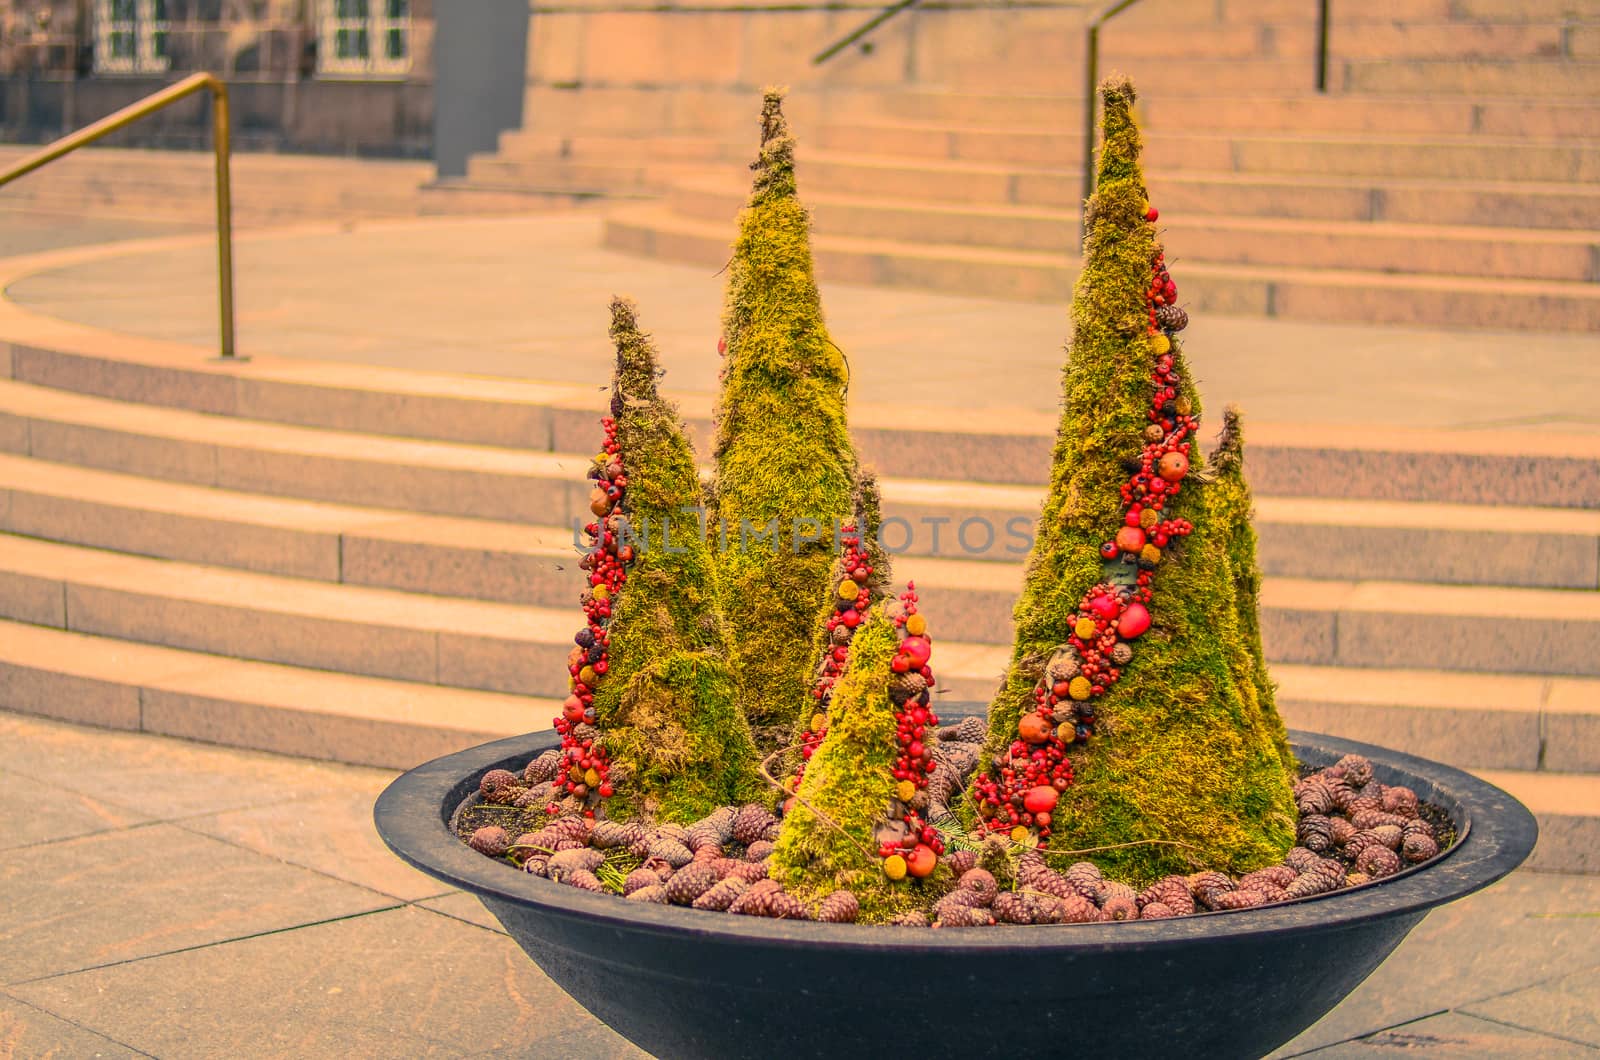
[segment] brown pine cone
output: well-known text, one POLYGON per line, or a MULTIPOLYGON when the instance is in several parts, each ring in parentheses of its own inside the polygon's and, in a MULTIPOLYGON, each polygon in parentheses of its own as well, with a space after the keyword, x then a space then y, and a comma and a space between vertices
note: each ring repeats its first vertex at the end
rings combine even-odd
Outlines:
POLYGON ((652 838, 666 838, 687 845, 688 829, 680 824, 670 823, 659 824, 655 829, 652 838))
POLYGON ((1335 811, 1342 814, 1347 813, 1350 805, 1357 797, 1356 790, 1340 779, 1331 785, 1335 807, 1335 811))
POLYGON ((956 850, 945 856, 943 860, 957 878, 963 875, 977 865, 977 855, 975 851, 967 850, 956 850))
POLYGON ((1382 808, 1386 812, 1409 819, 1416 817, 1418 810, 1418 798, 1412 789, 1402 786, 1386 787, 1381 799, 1382 808))
POLYGON ((936 922, 944 920, 950 910, 960 906, 979 908, 985 907, 989 904, 979 892, 968 890, 958 889, 949 892, 935 903, 932 910, 933 917, 936 922))
POLYGON ((1168 876, 1152 884, 1138 896, 1138 903, 1143 907, 1153 903, 1161 904, 1170 911, 1168 915, 1178 914, 1187 915, 1194 913, 1194 900, 1185 877, 1179 876, 1168 876))
POLYGON ((497 858, 504 856, 510 845, 510 837, 504 828, 496 825, 489 825, 476 829, 469 839, 468 844, 471 848, 488 857, 497 858))
POLYGON ((1297 846, 1290 849, 1283 859, 1283 864, 1300 874, 1303 874, 1322 860, 1317 854, 1303 847, 1297 846))
POLYGON ((1288 896, 1286 888, 1263 882, 1249 889, 1261 896, 1262 904, 1270 904, 1286 900, 1288 896))
POLYGON ((1329 782, 1318 774, 1298 782, 1294 787, 1293 792, 1297 807, 1302 815, 1326 815, 1334 810, 1336 803, 1333 789, 1329 782))
POLYGON ((1034 923, 1033 908, 1026 895, 1015 892, 1001 892, 994 897, 990 911, 998 923, 1026 925, 1034 923))
POLYGON ((712 831, 725 843, 732 839, 733 824, 738 812, 734 807, 722 807, 695 823, 695 827, 703 827, 712 831))
POLYGON ((625 894, 625 900, 649 904, 668 904, 668 898, 666 889, 658 885, 639 888, 625 894))
POLYGON ((1386 847, 1392 850, 1398 850, 1403 838, 1403 832, 1401 827, 1393 824, 1384 824, 1371 829, 1373 836, 1386 847))
POLYGON ((1215 910, 1236 910, 1254 907, 1265 903, 1261 891, 1253 890, 1235 890, 1228 892, 1216 894, 1211 908, 1215 910))
POLYGON ((748 845, 762 839, 769 825, 774 819, 771 813, 759 804, 752 803, 746 805, 739 810, 732 823, 732 838, 741 844, 748 845))
POLYGON ((769 901, 768 896, 781 890, 781 884, 774 880, 765 879, 754 882, 728 909, 730 913, 761 916, 769 901))
POLYGON ((1019 877, 1017 882, 1020 889, 1036 892, 1064 900, 1071 898, 1081 899, 1093 908, 1094 904, 1090 899, 1084 898, 1074 886, 1062 875, 1047 869, 1038 869, 1019 877))
POLYGON ((604 819, 595 823, 591 829, 589 838, 591 845, 598 849, 607 850, 619 847, 627 847, 643 836, 644 832, 638 825, 621 823, 604 819))
POLYGON ((551 846, 552 853, 559 853, 563 851, 587 849, 587 844, 583 841, 579 839, 565 838, 558 838, 551 846))
POLYGON ((522 809, 542 809, 550 803, 554 797, 554 787, 549 781, 529 787, 519 787, 510 790, 509 805, 522 809))
POLYGON ((824 897, 819 905, 816 916, 817 921, 825 923, 855 923, 859 914, 859 901, 853 893, 844 889, 839 889, 824 897))
POLYGON ((1267 887, 1286 888, 1299 874, 1293 869, 1284 865, 1275 865, 1251 872, 1240 878, 1237 885, 1237 889, 1260 889, 1267 887))
POLYGON ((920 674, 912 672, 891 675, 888 690, 891 701, 898 706, 920 695, 927 687, 926 681, 920 674))
POLYGON ((649 869, 638 868, 631 871, 625 878, 623 886, 623 892, 625 896, 649 887, 659 887, 663 884, 661 878, 649 869))
POLYGON ((560 768, 561 752, 557 750, 549 750, 530 761, 524 770, 523 779, 529 786, 551 781, 555 778, 560 768))
POLYGON ((1299 819, 1297 827, 1297 836, 1299 844, 1315 853, 1323 853, 1332 848, 1333 844, 1330 818, 1320 813, 1303 813, 1299 819))
POLYGON ((1023 851, 1016 860, 1017 873, 1019 877, 1041 869, 1048 870, 1048 865, 1042 853, 1036 848, 1030 848, 1023 851))
POLYGON ((768 877, 769 863, 765 861, 759 862, 735 862, 734 866, 728 870, 727 875, 723 878, 737 877, 753 883, 763 880, 768 877))
POLYGON ((984 720, 977 717, 968 716, 952 727, 945 727, 938 730, 939 738, 955 742, 983 744, 987 737, 987 728, 984 720))
POLYGON ((1069 866, 1063 876, 1076 892, 1092 902, 1097 901, 1103 879, 1101 872, 1092 862, 1078 862, 1069 866))
POLYGON ((772 817, 768 825, 762 834, 761 841, 767 841, 775 844, 781 833, 782 821, 776 817, 772 817))
POLYGON ((1439 847, 1435 839, 1429 836, 1418 833, 1407 836, 1403 839, 1400 853, 1404 860, 1411 863, 1419 863, 1435 856, 1439 853, 1439 847))
POLYGON ((592 872, 581 869, 577 869, 570 872, 561 878, 561 883, 580 889, 596 893, 604 892, 604 888, 599 880, 592 872))
POLYGON ((749 864, 739 859, 723 857, 709 862, 710 866, 718 873, 718 879, 726 879, 737 865, 749 864))
POLYGON ((1213 871, 1206 871, 1187 877, 1191 893, 1198 903, 1209 909, 1218 908, 1214 900, 1219 896, 1235 889, 1234 881, 1224 873, 1213 871))
POLYGON ((1355 869, 1373 879, 1380 879, 1394 874, 1399 871, 1401 864, 1399 856, 1388 847, 1374 844, 1365 848, 1356 859, 1355 869))
POLYGON ((587 843, 590 831, 589 823, 584 817, 573 815, 560 817, 544 826, 560 837, 582 841, 587 843))
POLYGON ((1130 886, 1119 881, 1103 880, 1100 889, 1097 903, 1103 908, 1109 902, 1115 899, 1124 899, 1137 905, 1137 892, 1130 886))
POLYGON ((1163 902, 1153 901, 1147 903, 1140 912, 1140 919, 1147 920, 1155 920, 1172 918, 1177 915, 1174 910, 1163 902))
POLYGON ((522 866, 523 870, 532 875, 543 877, 547 875, 548 855, 536 854, 523 861, 522 866))
POLYGON ((549 878, 560 881, 577 872, 585 872, 591 874, 604 862, 604 854, 591 848, 577 848, 558 852, 550 857, 546 873, 549 878))
POLYGON ((523 786, 519 777, 515 774, 503 769, 494 769, 487 772, 480 780, 479 792, 484 801, 496 804, 510 804, 513 797, 523 786))
POLYGON ((713 864, 723 859, 723 854, 718 847, 703 847, 693 852, 692 864, 713 864))
POLYGON ((1119 893, 1113 895, 1107 899, 1101 908, 1102 918, 1108 921, 1125 921, 1139 918, 1139 909, 1133 897, 1119 893))
POLYGON ((1091 923, 1101 920, 1101 913, 1089 900, 1074 892, 1068 896, 1058 898, 1062 906, 1060 923, 1091 923))
POLYGON ((1363 756, 1354 754, 1344 756, 1336 762, 1333 768, 1341 771, 1343 778, 1351 787, 1359 789, 1372 781, 1373 777, 1373 771, 1370 761, 1363 756))
POLYGON ((1351 816, 1351 823, 1359 830, 1373 829, 1383 825, 1392 825, 1403 828, 1406 818, 1379 810, 1377 811, 1364 811, 1351 816))
POLYGON ((775 848, 774 842, 766 840, 760 840, 747 847, 745 854, 745 860, 752 862, 762 861, 769 857, 775 848))
POLYGON ((1437 838, 1432 824, 1421 818, 1408 819, 1402 827, 1402 840, 1409 838, 1414 835, 1421 835, 1433 840, 1437 838))
POLYGON ((1318 859, 1316 863, 1298 876, 1286 889, 1287 898, 1299 898, 1326 893, 1342 886, 1344 879, 1344 869, 1342 864, 1333 859, 1318 859))
POLYGON ((1161 328, 1170 332, 1179 332, 1185 329, 1189 321, 1188 315, 1184 309, 1174 304, 1163 304, 1155 307, 1155 314, 1157 323, 1161 328))
POLYGON ((716 830, 703 824, 697 824, 690 828, 687 834, 686 845, 693 855, 699 856, 703 851, 709 851, 719 855, 723 852, 723 842, 716 830))
POLYGON ((974 868, 963 874, 959 879, 957 885, 958 889, 974 891, 983 899, 982 904, 986 905, 993 901, 997 893, 998 885, 992 874, 986 870, 979 868, 974 868))
POLYGON ((772 919, 811 920, 809 909, 795 896, 786 891, 780 890, 769 895, 764 904, 765 913, 760 914, 772 919))
POLYGON ((660 858, 676 869, 688 864, 693 858, 692 852, 677 839, 665 836, 659 836, 648 843, 649 858, 660 858))
POLYGON ((654 872, 664 883, 672 877, 676 871, 673 865, 664 858, 656 857, 647 857, 641 866, 654 872))
POLYGON ((675 873, 665 884, 665 889, 669 902, 675 905, 685 906, 690 905, 718 882, 716 871, 706 864, 692 864, 675 873))
POLYGON ((1368 813, 1383 813, 1381 797, 1361 795, 1351 801, 1345 812, 1346 817, 1355 823, 1357 816, 1368 813))
POLYGON ((920 927, 925 928, 929 926, 927 915, 920 911, 913 910, 898 915, 887 922, 889 926, 904 927, 920 927))
POLYGON ((993 926, 996 921, 989 909, 977 906, 955 906, 936 918, 934 928, 948 928, 993 926))
POLYGON ((1330 822, 1330 834, 1335 845, 1342 847, 1357 830, 1346 817, 1331 817, 1330 822))
POLYGON ((692 903, 692 908, 716 911, 725 911, 750 888, 748 881, 735 877, 721 880, 692 903))
POLYGON ((1369 829, 1355 833, 1346 844, 1343 851, 1345 857, 1356 860, 1367 847, 1384 845, 1378 837, 1369 829))

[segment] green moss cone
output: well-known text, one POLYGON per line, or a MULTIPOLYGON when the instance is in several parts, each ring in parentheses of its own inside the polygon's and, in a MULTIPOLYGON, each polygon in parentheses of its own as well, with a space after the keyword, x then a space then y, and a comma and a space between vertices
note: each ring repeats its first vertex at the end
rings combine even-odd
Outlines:
MULTIPOLYGON (((1248 527, 1248 493, 1238 518, 1213 494, 1196 447, 1188 482, 1168 514, 1194 523, 1196 532, 1170 547, 1151 581, 1153 628, 1135 643, 1135 659, 1099 704, 1096 735, 1072 754, 1077 780, 1057 805, 1050 846, 1058 851, 1141 844, 1093 855, 1104 868, 1136 882, 1199 867, 1246 870, 1277 860, 1293 841, 1293 805, 1276 715, 1259 692, 1266 684, 1252 600, 1240 601, 1230 551, 1254 548, 1242 542, 1240 526, 1248 527)), ((1132 115, 1133 89, 1126 81, 1103 85, 1104 133, 1097 192, 1087 205, 1085 256, 1072 307, 1074 335, 1063 381, 1064 398, 1049 489, 1015 616, 1016 634, 1011 666, 990 708, 989 752, 1002 753, 1015 737, 1018 718, 1028 707, 1045 658, 1067 641, 1082 595, 1103 577, 1099 548, 1122 524, 1123 460, 1139 456, 1151 392, 1147 292, 1157 243, 1144 216, 1148 203, 1139 163, 1140 137, 1132 115)), ((1200 408, 1187 368, 1174 345, 1185 396, 1200 408)))
POLYGON ((768 91, 763 108, 762 142, 750 202, 741 215, 729 273, 724 320, 726 356, 717 420, 712 513, 726 538, 718 559, 741 702, 764 751, 780 746, 803 709, 810 680, 816 609, 829 580, 835 527, 850 514, 854 457, 845 423, 846 364, 825 329, 811 261, 808 214, 796 196, 793 141, 780 109, 781 93, 768 91), (775 533, 764 541, 740 532, 746 527, 775 533))
POLYGON ((943 883, 939 874, 922 883, 891 882, 883 873, 873 836, 876 825, 884 818, 896 785, 892 772, 898 752, 895 711, 889 696, 890 665, 901 640, 896 627, 879 607, 857 631, 851 646, 851 662, 833 697, 830 732, 808 764, 795 804, 785 818, 768 871, 804 901, 815 901, 839 887, 851 890, 859 898, 861 922, 881 922, 899 912, 926 905, 927 888, 943 883))
POLYGON ((697 820, 721 805, 742 803, 759 791, 753 747, 726 656, 712 557, 697 512, 703 498, 691 447, 681 428, 676 408, 656 392, 657 356, 649 337, 638 329, 632 305, 613 300, 611 334, 617 350, 614 396, 617 443, 628 474, 627 518, 638 556, 618 597, 610 624, 609 670, 595 691, 595 712, 614 766, 623 772, 609 811, 620 818, 639 810, 669 821, 697 820))

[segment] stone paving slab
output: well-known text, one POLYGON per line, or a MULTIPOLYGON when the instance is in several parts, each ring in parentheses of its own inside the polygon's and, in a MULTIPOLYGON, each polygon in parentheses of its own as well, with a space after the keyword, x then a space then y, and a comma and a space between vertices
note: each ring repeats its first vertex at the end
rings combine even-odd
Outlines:
POLYGON ((7 1060, 28 1060, 32 1058, 72 1058, 117 1060, 148 1055, 137 1052, 96 1033, 71 1024, 17 999, 0 993, 0 1058, 7 1060))
POLYGON ((1600 965, 1587 970, 1468 1006, 1463 1010, 1469 1014, 1585 1043, 1600 1051, 1600 965))
POLYGON ((459 1057, 505 1048, 511 1056, 630 1058, 645 1056, 587 1015, 537 970, 511 939, 414 906, 48 980, 12 991, 31 1003, 162 1058, 233 1056, 298 1058, 346 1056, 459 1057))
POLYGON ((1301 1055, 1318 1060, 1370 1060, 1377 1057, 1421 1057, 1427 1060, 1508 1060, 1513 1057, 1534 1060, 1594 1060, 1598 1052, 1586 1046, 1457 1013, 1444 1013, 1348 1042, 1326 1047, 1301 1055))
POLYGON ((146 815, 102 800, 91 795, 67 790, 45 788, 38 781, 0 769, 0 820, 6 823, 0 834, 0 851, 118 829, 149 821, 146 815))
MULTIPOLYGON (((642 260, 603 249, 599 212, 358 224, 336 233, 241 237, 236 246, 240 352, 600 385, 612 374, 607 303, 614 293, 637 298, 643 326, 657 335, 673 391, 715 392, 724 277, 715 269, 642 260)), ((1600 382, 1594 335, 1432 330, 1207 315, 1195 319, 1186 335, 1196 381, 1211 407, 1238 402, 1254 422, 1600 431, 1591 396, 1600 382)), ((830 332, 850 360, 852 399, 982 411, 1057 409, 1068 308, 831 283, 820 275, 830 332)), ((200 238, 187 247, 106 259, 23 278, 7 288, 7 297, 37 312, 120 332, 210 346, 215 343, 215 247, 200 238)))

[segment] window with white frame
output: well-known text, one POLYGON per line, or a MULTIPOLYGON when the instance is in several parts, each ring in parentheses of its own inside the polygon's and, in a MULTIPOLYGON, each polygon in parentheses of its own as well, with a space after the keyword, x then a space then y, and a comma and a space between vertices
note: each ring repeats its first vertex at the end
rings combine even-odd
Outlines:
POLYGON ((320 0, 322 14, 318 46, 318 64, 320 72, 327 74, 366 76, 390 76, 404 74, 410 68, 410 0, 320 0))
POLYGON ((171 62, 168 50, 169 23, 168 0, 95 0, 95 36, 94 63, 96 71, 107 73, 156 73, 168 71, 171 62))

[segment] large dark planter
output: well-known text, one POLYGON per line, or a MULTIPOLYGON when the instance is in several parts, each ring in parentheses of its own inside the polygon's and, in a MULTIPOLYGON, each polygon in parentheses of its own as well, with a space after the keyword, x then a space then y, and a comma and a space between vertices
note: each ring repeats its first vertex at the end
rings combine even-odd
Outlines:
POLYGON ((544 971, 593 1014, 642 1048, 664 1058, 1091 1056, 1258 1057, 1295 1036, 1351 993, 1431 909, 1484 888, 1519 865, 1533 849, 1537 826, 1527 810, 1503 791, 1456 769, 1374 746, 1295 732, 1294 747, 1303 762, 1319 768, 1350 752, 1368 755, 1381 782, 1405 785, 1451 813, 1464 838, 1432 863, 1368 886, 1268 908, 1161 921, 932 931, 768 920, 621 901, 532 877, 472 852, 451 833, 450 819, 488 768, 520 765, 558 740, 552 733, 510 738, 441 758, 403 774, 380 796, 374 811, 379 834, 401 858, 431 875, 477 895, 544 971))

